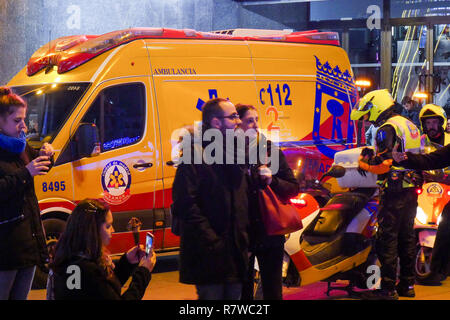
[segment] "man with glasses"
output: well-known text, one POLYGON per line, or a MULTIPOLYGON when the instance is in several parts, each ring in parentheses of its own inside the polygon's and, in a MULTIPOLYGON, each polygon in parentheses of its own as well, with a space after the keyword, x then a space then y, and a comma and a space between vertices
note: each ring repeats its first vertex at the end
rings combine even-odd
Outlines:
MULTIPOLYGON (((223 149, 224 161, 208 164, 204 160, 199 164, 193 161, 187 163, 186 159, 178 166, 172 190, 173 204, 173 214, 178 216, 181 222, 180 257, 180 282, 196 285, 199 300, 240 300, 242 289, 242 284, 246 276, 248 260, 248 237, 247 233, 248 219, 248 210, 247 185, 244 172, 237 163, 226 163, 225 158, 227 151, 223 149)), ((209 131, 212 137, 219 131, 223 139, 223 148, 225 149, 225 139, 227 130, 234 131, 241 122, 235 108, 234 104, 225 99, 219 98, 207 101, 202 108, 203 137, 209 131)), ((203 150, 215 141, 203 141, 201 146, 203 150)), ((235 154, 234 150, 227 150, 235 154)))

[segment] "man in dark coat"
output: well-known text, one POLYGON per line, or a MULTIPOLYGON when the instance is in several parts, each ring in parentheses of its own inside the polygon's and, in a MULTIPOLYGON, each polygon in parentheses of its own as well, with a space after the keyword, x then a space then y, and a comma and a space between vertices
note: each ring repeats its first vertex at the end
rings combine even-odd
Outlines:
MULTIPOLYGON (((240 299, 242 288, 242 284, 246 276, 248 260, 248 209, 247 186, 244 172, 238 164, 228 164, 224 161, 217 161, 212 164, 208 164, 203 160, 199 162, 182 163, 178 166, 172 190, 173 202, 173 214, 178 215, 181 221, 180 260, 180 282, 196 285, 198 296, 200 300, 240 299)), ((239 117, 233 104, 227 100, 219 98, 206 102, 202 109, 203 133, 211 129, 221 133, 224 142, 226 130, 234 130, 240 122, 239 117)), ((210 150, 209 143, 203 143, 202 151, 210 150)), ((214 150, 218 153, 225 150, 214 150)))
MULTIPOLYGON (((441 285, 441 281, 446 279, 450 270, 450 203, 447 203, 443 210, 437 232, 435 242, 432 253, 432 259, 430 267, 431 271, 429 276, 419 282, 423 285, 437 286, 441 285)), ((409 152, 403 153, 397 152, 398 147, 397 145, 392 154, 395 161, 407 168, 426 170, 431 170, 443 168, 450 166, 450 144, 447 144, 446 146, 428 154, 413 154, 409 152)))

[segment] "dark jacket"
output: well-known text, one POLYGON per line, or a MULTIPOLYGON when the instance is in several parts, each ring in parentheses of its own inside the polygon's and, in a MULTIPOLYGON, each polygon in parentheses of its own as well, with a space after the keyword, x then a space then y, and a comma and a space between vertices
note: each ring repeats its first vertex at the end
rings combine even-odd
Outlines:
POLYGON ((420 129, 421 127, 419 116, 419 111, 418 111, 415 109, 409 111, 404 108, 401 114, 404 117, 410 120, 411 121, 420 129))
POLYGON ((400 162, 400 165, 406 168, 414 169, 419 170, 429 170, 445 168, 445 167, 450 166, 450 145, 446 146, 428 154, 415 154, 407 152, 408 159, 404 161, 400 162))
POLYGON ((38 152, 27 145, 26 149, 22 155, 14 154, 0 148, 0 265, 0 270, 12 270, 37 265, 42 265, 47 262, 48 256, 46 245, 45 237, 40 216, 40 211, 35 193, 33 178, 25 167, 27 163, 38 156, 38 152))
MULTIPOLYGON (((260 250, 265 248, 282 247, 285 241, 284 235, 279 235, 271 236, 267 235, 264 224, 262 220, 261 213, 259 206, 259 196, 258 196, 260 188, 265 187, 261 184, 258 171, 258 165, 253 165, 250 167, 249 184, 249 217, 250 221, 249 228, 250 250, 260 250)), ((285 157, 282 151, 275 146, 275 150, 279 155, 279 169, 277 173, 272 176, 272 180, 270 187, 282 201, 287 201, 299 193, 299 185, 291 169, 288 165, 285 157)))
POLYGON ((83 258, 76 258, 64 268, 61 268, 63 272, 55 272, 53 282, 55 300, 141 300, 151 279, 151 273, 144 267, 138 267, 129 263, 125 253, 114 268, 114 276, 108 280, 106 270, 94 262, 83 258), (80 289, 74 288, 69 289, 66 282, 73 283, 73 280, 67 278, 75 275, 75 271, 66 269, 70 265, 75 265, 79 267, 81 279, 80 284, 80 289), (121 289, 128 279, 132 274, 132 280, 126 292, 121 296, 121 289))
POLYGON ((247 233, 248 217, 248 208, 247 185, 244 171, 238 165, 204 164, 181 164, 177 170, 172 191, 174 212, 179 214, 181 222, 180 255, 180 282, 190 284, 206 284, 240 282, 245 278, 248 262, 248 237, 247 233))

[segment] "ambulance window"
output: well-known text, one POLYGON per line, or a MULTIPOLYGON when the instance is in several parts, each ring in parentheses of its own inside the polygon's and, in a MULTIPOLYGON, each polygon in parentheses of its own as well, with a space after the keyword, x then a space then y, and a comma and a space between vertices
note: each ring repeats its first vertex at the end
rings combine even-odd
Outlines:
POLYGON ((86 123, 92 123, 96 125, 99 131, 101 147, 101 152, 105 152, 111 150, 116 149, 137 143, 143 136, 145 125, 145 86, 141 83, 131 83, 131 84, 112 86, 101 91, 87 113, 83 118, 81 122, 86 123))

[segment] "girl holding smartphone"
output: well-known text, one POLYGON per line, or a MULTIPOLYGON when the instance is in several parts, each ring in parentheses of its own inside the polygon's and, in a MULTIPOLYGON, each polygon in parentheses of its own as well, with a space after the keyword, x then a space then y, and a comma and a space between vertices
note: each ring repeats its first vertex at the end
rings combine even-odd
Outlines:
POLYGON ((70 216, 65 230, 57 244, 54 260, 51 266, 52 271, 47 288, 48 299, 63 300, 141 300, 151 279, 151 273, 156 262, 156 256, 152 249, 147 256, 142 246, 135 246, 122 256, 118 263, 114 265, 107 253, 105 248, 109 243, 114 232, 112 215, 108 206, 96 200, 86 199, 79 203, 70 216), (131 275, 132 279, 127 291, 121 294, 122 287, 131 275))
POLYGON ((46 264, 48 256, 45 238, 40 217, 40 211, 35 193, 33 177, 37 175, 45 175, 51 166, 50 158, 53 154, 53 148, 46 142, 39 151, 32 149, 28 144, 25 137, 27 130, 25 120, 27 109, 27 104, 21 97, 15 94, 8 87, 0 87, 0 300, 26 300, 31 287, 36 266, 46 264))

